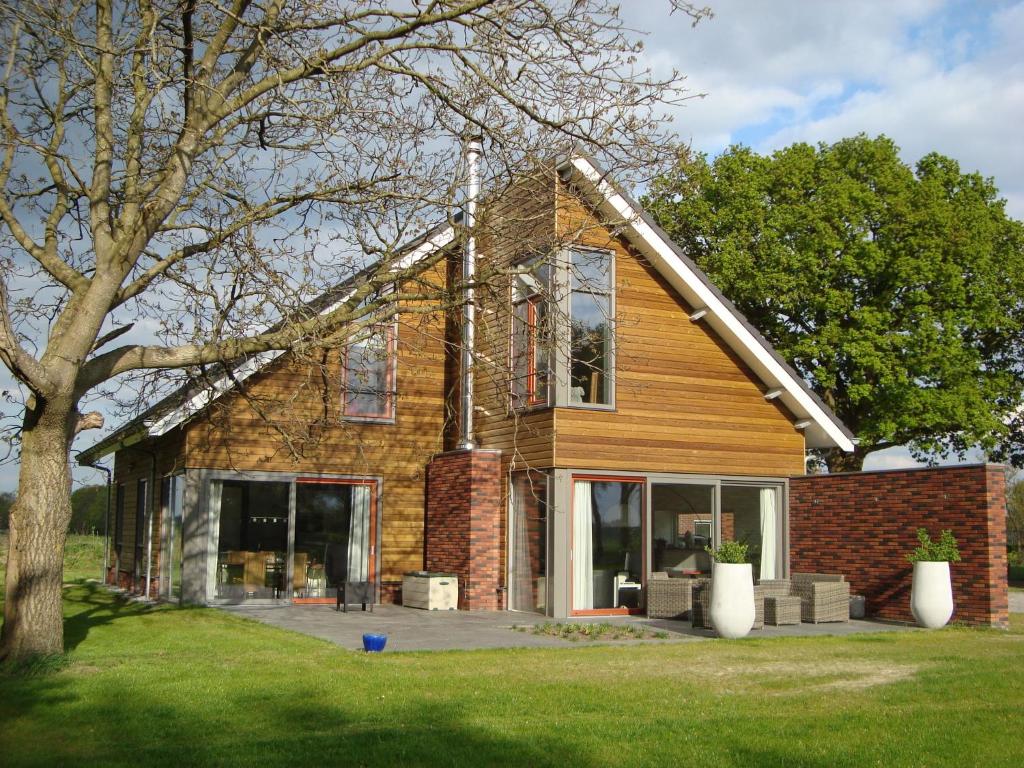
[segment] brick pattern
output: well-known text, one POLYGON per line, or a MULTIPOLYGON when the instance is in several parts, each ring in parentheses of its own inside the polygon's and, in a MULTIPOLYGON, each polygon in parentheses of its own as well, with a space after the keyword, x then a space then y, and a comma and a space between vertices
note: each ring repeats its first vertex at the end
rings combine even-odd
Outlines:
POLYGON ((843 573, 851 584, 851 593, 865 595, 868 614, 888 619, 911 621, 910 602, 912 566, 904 557, 917 546, 916 529, 924 526, 935 539, 943 528, 953 530, 963 561, 951 564, 954 600, 953 621, 1003 628, 1008 626, 1006 535, 1005 469, 997 464, 791 477, 789 510, 791 571, 843 573))
POLYGON ((482 450, 462 450, 439 454, 428 464, 425 536, 425 565, 427 570, 453 573, 459 576, 459 608, 463 610, 499 610, 503 608, 502 543, 503 539, 501 507, 501 452, 482 450))

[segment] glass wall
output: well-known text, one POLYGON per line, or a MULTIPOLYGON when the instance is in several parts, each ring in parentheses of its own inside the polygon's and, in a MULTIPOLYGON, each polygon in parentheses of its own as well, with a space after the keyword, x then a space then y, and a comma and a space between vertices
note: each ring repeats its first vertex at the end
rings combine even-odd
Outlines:
POLYGON ((612 317, 612 254, 602 251, 579 250, 571 252, 570 337, 570 403, 603 405, 611 403, 610 373, 611 369, 612 317))
POLYGON ((598 479, 574 478, 572 504, 572 611, 582 611, 640 607, 640 593, 644 568, 643 549, 643 509, 644 483, 643 479, 610 481, 598 479))
POLYGON ((651 485, 652 527, 652 571, 663 571, 672 576, 699 576, 711 574, 711 560, 704 547, 714 543, 715 487, 711 485, 656 483, 651 485))
POLYGON ((510 610, 545 613, 547 606, 547 573, 548 477, 541 472, 514 472, 511 477, 511 507, 509 573, 509 606, 510 610))
POLYGON ((722 484, 721 521, 722 539, 732 539, 748 545, 748 554, 755 579, 772 579, 781 577, 781 531, 782 521, 779 488, 774 486, 730 485, 722 484))
POLYGON ((308 482, 300 480, 296 484, 296 506, 292 584, 291 597, 301 599, 334 598, 341 581, 359 582, 372 580, 372 529, 373 483, 308 482))
POLYGON ((272 482, 217 480, 210 483, 211 514, 219 523, 216 597, 226 599, 279 598, 284 596, 287 550, 290 482, 272 482))

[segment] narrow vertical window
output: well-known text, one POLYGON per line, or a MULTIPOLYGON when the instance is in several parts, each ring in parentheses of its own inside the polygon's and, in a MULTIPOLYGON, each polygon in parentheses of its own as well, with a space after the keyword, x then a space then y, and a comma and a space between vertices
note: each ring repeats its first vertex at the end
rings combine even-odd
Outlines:
POLYGON ((612 254, 604 251, 576 250, 571 253, 570 336, 570 404, 583 405, 611 405, 612 343, 612 254))
POLYGON ((525 267, 516 279, 513 300, 512 363, 512 399, 514 407, 526 407, 547 405, 550 397, 551 369, 551 344, 549 300, 548 293, 550 268, 546 262, 541 261, 525 267))
POLYGON ((116 489, 115 506, 114 535, 114 549, 119 564, 123 559, 123 541, 124 527, 125 505, 125 485, 119 484, 116 489))
POLYGON ((393 419, 395 414, 395 378, 396 336, 394 325, 374 326, 364 337, 349 344, 345 352, 344 369, 343 416, 347 418, 368 419, 393 419))

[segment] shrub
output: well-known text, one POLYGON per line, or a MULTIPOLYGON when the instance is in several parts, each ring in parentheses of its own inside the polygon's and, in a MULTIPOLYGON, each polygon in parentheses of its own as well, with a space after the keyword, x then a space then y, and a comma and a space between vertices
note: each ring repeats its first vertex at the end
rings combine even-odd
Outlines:
POLYGON ((922 561, 933 562, 959 562, 961 558, 955 538, 950 530, 943 530, 938 541, 932 541, 928 532, 925 528, 919 528, 916 533, 920 545, 907 555, 907 559, 911 564, 922 561))
POLYGON ((741 564, 749 562, 748 555, 748 545, 735 541, 727 540, 722 542, 718 548, 713 548, 709 546, 705 548, 708 554, 718 562, 726 564, 741 564))

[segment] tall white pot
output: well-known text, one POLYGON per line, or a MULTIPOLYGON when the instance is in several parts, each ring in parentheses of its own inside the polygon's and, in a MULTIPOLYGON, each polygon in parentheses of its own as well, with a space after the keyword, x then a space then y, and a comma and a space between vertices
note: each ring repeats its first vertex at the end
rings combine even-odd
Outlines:
POLYGON ((948 622, 953 612, 953 602, 949 566, 949 562, 919 561, 914 564, 912 581, 911 610, 915 619, 920 626, 928 628, 941 628, 948 622))
POLYGON ((721 637, 732 639, 742 638, 749 633, 754 623, 755 612, 751 564, 731 564, 714 562, 712 574, 711 597, 709 616, 712 626, 721 637))

